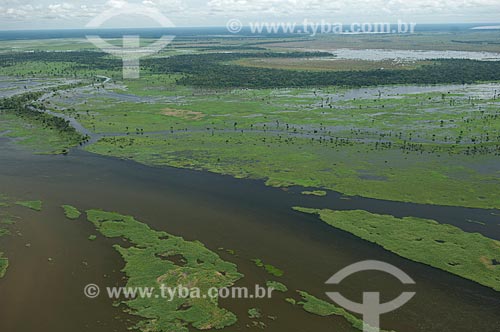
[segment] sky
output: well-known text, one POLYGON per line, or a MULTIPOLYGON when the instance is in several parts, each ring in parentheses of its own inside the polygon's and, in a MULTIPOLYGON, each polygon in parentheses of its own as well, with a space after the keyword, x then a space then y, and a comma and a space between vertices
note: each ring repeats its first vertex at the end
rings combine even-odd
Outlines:
MULTIPOLYGON (((157 10, 170 20, 171 24, 179 27, 194 26, 225 26, 229 19, 238 19, 245 25, 254 22, 301 22, 305 19, 317 22, 324 20, 331 23, 349 23, 356 22, 363 23, 384 22, 393 23, 399 20, 418 23, 500 23, 500 0, 289 0, 131 0, 127 3, 153 10, 157 10)), ((51 0, 0 0, 0 30, 51 29, 71 29, 84 28, 92 20, 104 12, 115 12, 127 5, 125 0, 69 0, 65 1, 51 0)), ((106 28, 137 27, 158 27, 158 22, 145 15, 137 15, 123 14, 108 20, 99 26, 106 28)))

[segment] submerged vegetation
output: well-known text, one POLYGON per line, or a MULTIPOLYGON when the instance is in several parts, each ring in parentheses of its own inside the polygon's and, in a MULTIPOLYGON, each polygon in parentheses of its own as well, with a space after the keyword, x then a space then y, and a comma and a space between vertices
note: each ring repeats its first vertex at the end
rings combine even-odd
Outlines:
MULTIPOLYGON (((224 261, 216 254, 205 247, 199 242, 190 242, 170 234, 150 229, 147 225, 136 220, 132 217, 98 210, 90 210, 86 212, 88 218, 104 236, 111 238, 123 238, 130 242, 131 246, 126 248, 119 245, 113 246, 122 256, 126 263, 123 270, 128 278, 127 287, 153 287, 158 290, 162 285, 184 285, 191 288, 198 287, 203 294, 208 294, 208 290, 213 287, 218 288, 229 287, 242 277, 234 264, 224 261)), ((232 325, 237 321, 236 316, 227 310, 219 307, 217 298, 175 297, 171 302, 161 298, 138 298, 124 302, 132 314, 141 317, 141 322, 136 326, 142 331, 156 331, 161 332, 180 331, 188 331, 188 325, 203 330, 214 328, 218 329, 232 325)))
POLYGON ((467 233, 456 227, 431 220, 412 217, 398 218, 387 215, 380 215, 361 210, 351 211, 339 211, 302 208, 296 207, 295 210, 306 213, 316 214, 326 223, 334 227, 348 232, 363 239, 379 245, 392 252, 405 258, 432 266, 500 291, 500 264, 500 242, 476 233, 467 233))

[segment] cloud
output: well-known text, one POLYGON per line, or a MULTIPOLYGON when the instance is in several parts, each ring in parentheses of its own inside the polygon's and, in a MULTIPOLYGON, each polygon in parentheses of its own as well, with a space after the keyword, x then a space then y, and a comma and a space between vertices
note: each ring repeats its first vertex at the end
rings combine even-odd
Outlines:
POLYGON ((404 0, 332 0, 334 1, 326 0, 209 0, 208 5, 210 9, 213 13, 236 14, 268 14, 298 16, 299 15, 305 16, 310 15, 321 16, 328 16, 332 14, 348 14, 352 16, 378 16, 386 14, 396 15, 460 14, 489 13, 493 10, 500 10, 500 1, 496 0, 416 0, 412 1, 404 0))
POLYGON ((10 0, 9 7, 5 6, 0 7, 0 19, 27 20, 25 21, 40 19, 55 20, 71 20, 77 18, 86 18, 94 16, 99 12, 100 8, 97 6, 88 6, 84 4, 74 4, 66 2, 42 4, 26 4, 15 6, 11 5, 16 2, 10 0))
POLYGON ((213 12, 222 13, 258 13, 287 14, 292 14, 300 12, 305 13, 312 11, 338 11, 342 6, 342 1, 305 0, 251 0, 209 0, 208 5, 213 12))
POLYGON ((123 0, 110 0, 106 2, 100 2, 94 3, 87 1, 78 1, 49 3, 41 4, 39 1, 37 5, 32 1, 4 0, 0 6, 0 20, 48 20, 70 21, 76 19, 86 19, 97 16, 100 13, 109 8, 120 8, 129 3, 134 3, 157 8, 161 11, 171 13, 179 12, 187 10, 183 6, 181 0, 154 0, 132 1, 128 2, 123 0))

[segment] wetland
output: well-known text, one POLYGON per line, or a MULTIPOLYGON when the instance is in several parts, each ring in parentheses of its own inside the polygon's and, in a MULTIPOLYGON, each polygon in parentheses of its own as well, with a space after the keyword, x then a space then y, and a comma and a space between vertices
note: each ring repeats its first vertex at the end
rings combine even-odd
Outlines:
POLYGON ((103 332, 132 330, 165 332, 206 330, 239 331, 262 329, 272 331, 362 331, 363 319, 329 301, 326 292, 335 289, 324 282, 344 267, 363 260, 380 260, 401 268, 417 282, 408 288, 386 274, 369 270, 349 278, 339 288, 345 296, 359 302, 366 291, 379 291, 387 301, 410 289, 418 294, 405 306, 382 317, 382 331, 496 332, 500 323, 500 161, 500 79, 496 31, 456 33, 423 32, 411 38, 413 49, 396 37, 377 36, 392 48, 364 41, 365 36, 345 36, 344 43, 372 45, 364 49, 334 44, 339 36, 309 40, 302 38, 227 38, 219 36, 182 35, 168 48, 142 63, 140 80, 123 80, 120 62, 88 46, 82 39, 52 39, 41 42, 0 40, 0 279, 0 330, 16 332, 47 331, 103 332), (270 299, 136 299, 86 298, 82 290, 90 283, 104 287, 156 287, 163 283, 196 286, 202 289, 266 286, 276 290, 270 299), (469 46, 479 40, 483 47, 475 53, 469 46), (430 40, 440 45, 432 50, 430 40))

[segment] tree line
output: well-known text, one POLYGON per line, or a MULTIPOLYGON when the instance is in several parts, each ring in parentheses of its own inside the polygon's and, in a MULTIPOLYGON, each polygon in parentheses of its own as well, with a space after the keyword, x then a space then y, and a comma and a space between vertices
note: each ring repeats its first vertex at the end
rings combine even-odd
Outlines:
MULTIPOLYGON (((157 74, 182 74, 176 83, 182 85, 211 88, 279 88, 335 86, 354 87, 400 84, 466 84, 500 80, 500 61, 482 61, 462 59, 438 59, 414 69, 394 69, 386 70, 382 69, 361 71, 357 70, 335 71, 320 72, 248 67, 241 66, 231 62, 235 60, 247 58, 295 58, 332 57, 331 53, 321 52, 235 52, 231 53, 214 53, 181 55, 159 58, 154 57, 143 59, 141 65, 145 71, 157 74)), ((10 66, 23 62, 35 61, 56 62, 68 62, 75 63, 76 68, 111 70, 122 71, 122 61, 103 52, 87 51, 57 52, 41 52, 5 53, 0 55, 0 67, 10 66)))
MULTIPOLYGON (((68 140, 77 144, 84 142, 86 138, 77 132, 76 129, 71 126, 69 121, 43 112, 33 105, 33 102, 37 100, 47 92, 39 91, 37 92, 29 92, 7 98, 0 99, 0 111, 13 114, 29 123, 34 123, 39 124, 46 128, 55 130, 69 138, 68 140)), ((43 105, 39 105, 40 107, 44 107, 43 105)))
MULTIPOLYGON (((196 55, 182 55, 169 58, 157 59, 148 63, 149 68, 155 73, 179 73, 186 74, 178 80, 178 84, 214 88, 231 88, 235 87, 252 88, 276 88, 338 86, 355 87, 400 84, 467 84, 485 81, 500 81, 500 61, 482 61, 462 59, 443 59, 435 60, 430 64, 413 69, 397 69, 385 70, 381 69, 362 71, 355 70, 319 72, 247 67, 227 63, 233 60, 252 57, 256 58, 256 53, 250 54, 218 54, 196 55)), ((275 53, 261 53, 258 57, 303 57, 322 56, 309 53, 291 53, 287 54, 275 53)))

